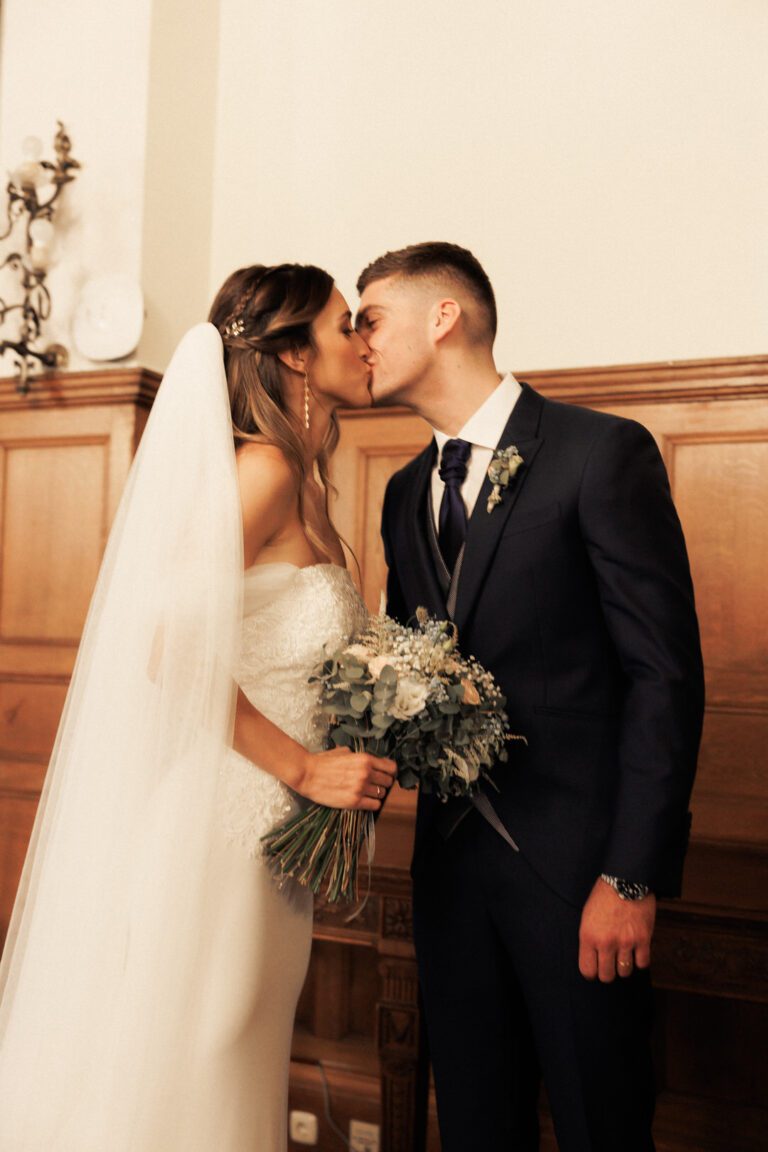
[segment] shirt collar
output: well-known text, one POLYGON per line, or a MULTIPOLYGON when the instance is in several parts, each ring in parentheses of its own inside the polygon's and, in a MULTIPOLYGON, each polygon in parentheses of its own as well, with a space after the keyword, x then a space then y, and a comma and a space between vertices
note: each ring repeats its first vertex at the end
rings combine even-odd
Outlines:
MULTIPOLYGON (((496 388, 466 422, 455 438, 467 441, 474 446, 495 450, 513 409, 522 390, 521 386, 511 372, 507 372, 496 388)), ((439 458, 446 442, 453 437, 437 429, 433 429, 439 458)))

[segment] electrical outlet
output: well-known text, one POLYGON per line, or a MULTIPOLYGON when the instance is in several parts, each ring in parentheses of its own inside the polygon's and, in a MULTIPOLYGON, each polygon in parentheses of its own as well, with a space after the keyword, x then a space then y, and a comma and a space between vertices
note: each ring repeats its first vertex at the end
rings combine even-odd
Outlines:
POLYGON ((290 1139, 298 1144, 311 1146, 318 1144, 318 1120, 314 1114, 306 1112, 292 1110, 289 1115, 289 1131, 290 1139))
POLYGON ((350 1120, 350 1152, 380 1152, 380 1129, 378 1125, 354 1120, 350 1120))

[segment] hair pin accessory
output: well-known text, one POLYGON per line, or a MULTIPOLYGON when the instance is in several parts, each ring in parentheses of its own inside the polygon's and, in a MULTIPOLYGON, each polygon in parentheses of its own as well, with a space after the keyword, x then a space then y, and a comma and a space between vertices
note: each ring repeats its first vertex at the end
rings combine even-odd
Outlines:
POLYGON ((244 322, 241 316, 239 316, 225 326, 224 331, 224 335, 227 337, 236 337, 243 334, 245 327, 244 322))

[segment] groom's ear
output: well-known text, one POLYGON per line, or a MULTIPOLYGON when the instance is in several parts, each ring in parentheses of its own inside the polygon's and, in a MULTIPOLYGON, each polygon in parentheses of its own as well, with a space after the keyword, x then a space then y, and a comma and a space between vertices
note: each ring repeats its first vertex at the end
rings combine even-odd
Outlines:
POLYGON ((450 297, 438 299, 433 306, 430 319, 433 338, 438 342, 444 339, 449 333, 455 329, 462 314, 461 306, 456 300, 450 297))

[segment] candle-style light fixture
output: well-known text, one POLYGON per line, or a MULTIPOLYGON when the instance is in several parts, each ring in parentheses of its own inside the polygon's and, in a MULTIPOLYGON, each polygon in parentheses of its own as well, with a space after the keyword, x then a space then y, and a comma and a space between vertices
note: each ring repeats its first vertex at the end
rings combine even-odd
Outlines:
POLYGON ((16 340, 0 340, 0 356, 10 349, 17 354, 15 363, 19 373, 18 390, 23 394, 29 390, 30 376, 34 367, 63 368, 68 364, 68 351, 63 345, 54 343, 43 349, 33 347, 40 337, 42 325, 50 316, 51 298, 45 282, 54 234, 53 221, 56 202, 64 186, 73 181, 80 164, 71 155, 71 142, 62 123, 57 121, 58 129, 54 140, 55 162, 41 159, 42 143, 36 137, 28 137, 22 144, 24 160, 10 176, 8 187, 7 229, 0 237, 0 241, 6 240, 20 221, 24 224, 24 251, 12 251, 0 265, 0 272, 7 267, 19 274, 22 300, 10 304, 0 297, 0 325, 4 324, 9 313, 20 312, 19 330, 16 340))

